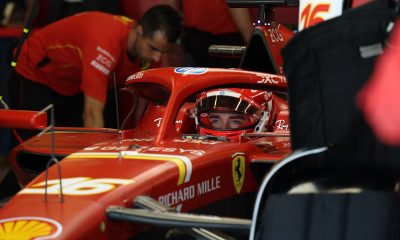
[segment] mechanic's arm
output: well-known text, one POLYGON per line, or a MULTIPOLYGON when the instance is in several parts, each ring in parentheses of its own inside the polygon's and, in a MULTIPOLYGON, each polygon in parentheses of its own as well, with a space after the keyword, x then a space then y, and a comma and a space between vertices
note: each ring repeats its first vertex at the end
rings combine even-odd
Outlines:
POLYGON ((104 126, 104 120, 103 116, 104 104, 98 100, 87 95, 84 95, 84 104, 83 119, 84 127, 96 127, 103 128, 104 126))
POLYGON ((250 35, 253 30, 253 27, 249 10, 245 8, 229 8, 229 10, 237 27, 246 43, 248 42, 250 35))

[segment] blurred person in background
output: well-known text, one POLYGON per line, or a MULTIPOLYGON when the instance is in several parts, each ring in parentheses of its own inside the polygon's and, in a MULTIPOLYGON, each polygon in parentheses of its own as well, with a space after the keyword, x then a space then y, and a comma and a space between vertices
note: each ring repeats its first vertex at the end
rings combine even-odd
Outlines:
MULTIPOLYGON (((253 28, 251 15, 249 10, 245 8, 229 8, 225 0, 164 0, 165 3, 170 5, 181 12, 183 16, 183 20, 184 30, 182 40, 183 49, 178 48, 174 49, 177 53, 184 51, 185 58, 181 65, 186 66, 215 67, 238 67, 241 59, 223 58, 215 57, 208 55, 208 49, 211 44, 222 45, 246 45, 253 28)), ((178 62, 172 65, 179 65, 178 62)))
POLYGON ((51 23, 61 19, 81 12, 88 11, 98 11, 105 12, 113 14, 121 14, 120 1, 118 0, 58 0, 51 0, 48 4, 50 11, 48 11, 47 22, 51 23))
POLYGON ((162 54, 168 51, 180 35, 181 29, 181 18, 174 9, 166 5, 158 5, 148 10, 137 22, 126 17, 97 12, 86 12, 62 19, 34 32, 25 42, 21 50, 16 69, 16 73, 10 83, 10 94, 13 109, 40 110, 52 102, 55 107, 56 126, 112 127, 116 125, 116 119, 114 97, 106 96, 114 91, 107 90, 112 88, 114 74, 118 85, 122 86, 127 77, 134 72, 157 66, 162 54))

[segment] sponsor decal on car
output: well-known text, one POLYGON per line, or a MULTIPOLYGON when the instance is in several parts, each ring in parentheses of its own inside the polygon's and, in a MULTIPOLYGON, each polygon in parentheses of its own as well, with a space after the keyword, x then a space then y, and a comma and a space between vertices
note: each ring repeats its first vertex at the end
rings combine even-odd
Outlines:
POLYGON ((215 177, 203 181, 196 184, 193 184, 181 189, 171 192, 165 194, 159 197, 158 196, 158 201, 167 206, 177 205, 182 203, 188 200, 193 199, 197 196, 200 196, 211 192, 221 188, 221 176, 215 176, 215 177))
POLYGON ((156 125, 158 129, 161 125, 162 118, 157 118, 152 121, 156 123, 156 125))
MULTIPOLYGON (((65 195, 81 196, 90 195, 94 195, 99 194, 110 191, 115 188, 119 185, 124 185, 129 184, 135 181, 128 179, 102 178, 94 179, 87 177, 77 177, 75 178, 67 178, 61 179, 62 187, 62 193, 65 195)), ((20 191, 18 194, 44 194, 46 191, 46 183, 45 181, 38 183, 31 186, 20 191)), ((57 195, 61 193, 61 187, 59 179, 47 180, 47 194, 57 195)))
POLYGON ((208 68, 204 68, 186 67, 178 67, 180 68, 175 68, 174 71, 175 73, 187 75, 198 75, 203 74, 207 72, 208 72, 208 68))
POLYGON ((275 124, 278 131, 279 130, 289 130, 289 124, 285 122, 287 121, 284 120, 277 120, 275 124))
POLYGON ((323 21, 333 18, 342 14, 343 0, 328 1, 326 0, 304 0, 299 2, 299 17, 298 22, 299 20, 298 29, 299 31, 317 24, 323 21))
POLYGON ((71 154, 65 158, 80 158, 84 159, 91 158, 121 158, 134 160, 151 161, 164 161, 174 163, 178 167, 179 175, 177 185, 180 185, 189 181, 192 173, 192 164, 189 158, 185 156, 177 155, 155 154, 145 153, 141 153, 137 151, 122 151, 118 152, 82 152, 71 154))
POLYGON ((244 153, 240 152, 239 152, 232 154, 232 170, 233 184, 237 193, 239 194, 241 191, 243 184, 245 176, 245 158, 244 153))
POLYGON ((84 148, 84 151, 95 151, 93 150, 105 152, 114 150, 117 151, 126 151, 130 150, 132 152, 142 152, 140 153, 151 152, 172 153, 178 153, 180 154, 185 153, 199 156, 203 156, 206 152, 203 150, 196 149, 174 148, 159 147, 145 146, 141 146, 137 145, 137 149, 132 150, 133 146, 129 145, 130 146, 93 146, 84 148))
POLYGON ((143 78, 144 74, 143 72, 138 72, 128 77, 126 81, 139 79, 143 78))
POLYGON ((174 139, 173 142, 176 143, 191 143, 207 145, 212 145, 224 143, 220 141, 213 141, 197 139, 186 138, 184 139, 174 139))
POLYGON ((158 152, 171 153, 176 152, 183 153, 187 153, 195 155, 202 156, 206 153, 205 152, 204 150, 193 149, 175 148, 157 147, 152 147, 145 149, 146 153, 147 151, 152 152, 158 152))
POLYGON ((271 84, 273 84, 286 83, 287 81, 285 77, 276 75, 269 74, 257 73, 256 75, 260 77, 262 78, 256 82, 258 83, 271 84))
POLYGON ((61 234, 62 230, 62 225, 58 222, 52 219, 37 217, 25 216, 27 217, 8 218, 0 220, 0 239, 14 239, 35 240, 56 239, 61 234))
POLYGON ((279 42, 284 42, 284 40, 282 35, 279 31, 278 29, 271 28, 266 30, 268 31, 268 32, 272 43, 279 42))

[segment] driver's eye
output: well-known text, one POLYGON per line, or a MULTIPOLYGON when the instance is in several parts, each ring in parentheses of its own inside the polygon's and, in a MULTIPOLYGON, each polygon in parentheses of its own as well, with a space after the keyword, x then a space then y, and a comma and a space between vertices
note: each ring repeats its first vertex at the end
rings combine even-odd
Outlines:
POLYGON ((210 117, 209 120, 211 124, 214 128, 220 128, 222 125, 222 120, 220 118, 216 117, 210 117))
POLYGON ((241 127, 241 126, 244 122, 244 120, 242 119, 233 119, 235 120, 231 120, 230 123, 230 127, 233 128, 237 128, 241 127))

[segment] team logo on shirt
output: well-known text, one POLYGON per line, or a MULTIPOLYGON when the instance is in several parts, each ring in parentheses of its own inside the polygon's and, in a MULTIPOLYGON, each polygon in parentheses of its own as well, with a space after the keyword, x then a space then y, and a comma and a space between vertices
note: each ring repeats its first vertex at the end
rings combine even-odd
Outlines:
POLYGON ((108 75, 110 74, 113 63, 115 63, 115 58, 107 51, 101 47, 99 46, 98 45, 96 49, 98 52, 98 56, 97 54, 96 58, 91 61, 91 65, 101 72, 106 75, 108 75))

